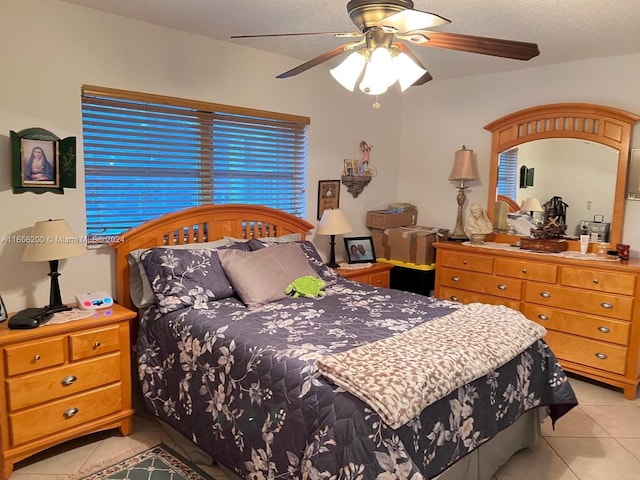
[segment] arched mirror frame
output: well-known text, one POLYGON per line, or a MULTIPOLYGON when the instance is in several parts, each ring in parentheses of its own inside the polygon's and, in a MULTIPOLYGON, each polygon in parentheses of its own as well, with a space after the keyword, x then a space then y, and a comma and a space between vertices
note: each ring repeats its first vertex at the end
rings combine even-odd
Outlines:
POLYGON ((492 142, 487 212, 492 220, 495 207, 497 189, 499 153, 529 141, 552 138, 572 138, 595 142, 612 147, 618 151, 618 161, 613 213, 611 221, 609 242, 614 245, 621 242, 625 203, 625 191, 629 160, 631 129, 640 117, 625 111, 600 105, 577 103, 559 103, 539 106, 517 111, 488 124, 484 128, 492 133, 492 142))

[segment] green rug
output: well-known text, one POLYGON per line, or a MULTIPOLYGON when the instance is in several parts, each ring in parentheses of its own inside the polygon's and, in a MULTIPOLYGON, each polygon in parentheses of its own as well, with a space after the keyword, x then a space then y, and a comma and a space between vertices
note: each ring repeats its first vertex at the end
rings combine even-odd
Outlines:
POLYGON ((105 468, 97 467, 101 469, 82 477, 78 480, 208 480, 214 479, 190 461, 162 443, 154 447, 125 459, 105 468))

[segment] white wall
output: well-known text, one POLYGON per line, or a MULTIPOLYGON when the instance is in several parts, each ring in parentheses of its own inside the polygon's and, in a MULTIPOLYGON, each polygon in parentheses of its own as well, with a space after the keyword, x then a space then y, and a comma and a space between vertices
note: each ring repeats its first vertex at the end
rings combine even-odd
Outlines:
MULTIPOLYGON (((35 222, 49 218, 66 218, 78 234, 85 234, 85 215, 82 148, 81 85, 89 84, 310 116, 307 220, 316 224, 317 180, 339 178, 344 158, 360 158, 360 141, 365 140, 372 146, 371 159, 379 174, 356 200, 342 187, 341 204, 353 227, 353 235, 367 234, 364 220, 366 209, 385 207, 396 198, 399 134, 400 96, 386 95, 381 110, 372 110, 371 97, 351 94, 332 80, 325 67, 319 67, 291 79, 279 80, 274 77, 302 61, 151 25, 53 0, 0 0, 0 44, 4 46, 0 82, 0 290, 9 311, 47 304, 49 292, 48 264, 44 263, 22 263, 22 245, 2 243, 2 239, 29 232, 35 222), (39 126, 61 137, 76 136, 78 151, 78 189, 65 189, 64 195, 26 193, 13 195, 10 183, 11 163, 9 132, 39 126)), ((108 246, 60 262, 62 301, 72 301, 76 293, 100 290, 113 291, 113 254, 108 246)), ((317 244, 326 257, 328 237, 318 237, 317 244)))
MULTIPOLYGON (((480 180, 468 183, 466 209, 473 201, 487 205, 489 164, 491 149, 491 134, 482 127, 503 116, 521 109, 539 105, 563 102, 576 102, 600 104, 640 114, 640 99, 637 79, 640 75, 640 54, 599 59, 527 69, 508 73, 470 77, 440 82, 436 80, 419 87, 409 89, 403 98, 400 170, 398 189, 401 200, 415 203, 419 209, 419 220, 422 224, 454 229, 457 205, 455 183, 447 181, 456 151, 463 145, 475 151, 480 180)), ((633 256, 637 256, 640 249, 640 201, 627 201, 622 241, 631 245, 633 256)), ((632 133, 632 148, 640 148, 640 125, 636 125, 632 133)), ((431 74, 437 79, 437 71, 431 74)))

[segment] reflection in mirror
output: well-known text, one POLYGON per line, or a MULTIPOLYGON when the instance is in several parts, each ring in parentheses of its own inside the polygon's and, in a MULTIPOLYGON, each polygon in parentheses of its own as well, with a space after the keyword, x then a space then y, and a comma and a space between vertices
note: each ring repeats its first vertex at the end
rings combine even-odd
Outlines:
MULTIPOLYGON (((555 138, 527 142, 501 153, 498 171, 498 184, 497 192, 513 199, 520 205, 528 198, 537 198, 543 205, 555 196, 559 196, 568 206, 566 213, 567 236, 579 236, 583 221, 608 223, 612 222, 615 197, 615 189, 618 164, 618 151, 602 144, 582 140, 566 138, 555 138)), ((543 220, 543 214, 537 214, 536 220, 543 220)))

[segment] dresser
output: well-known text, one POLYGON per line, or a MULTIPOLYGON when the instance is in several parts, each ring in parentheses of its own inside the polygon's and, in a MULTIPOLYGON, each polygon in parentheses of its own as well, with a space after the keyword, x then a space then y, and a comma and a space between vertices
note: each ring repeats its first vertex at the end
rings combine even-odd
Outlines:
POLYGON ((516 248, 508 249, 466 245, 450 242, 437 242, 435 297, 468 303, 477 302, 505 305, 520 311, 528 318, 544 326, 547 330, 546 340, 564 369, 623 389, 625 398, 634 400, 640 375, 640 261, 633 259, 629 261, 586 260, 525 251, 516 248))
POLYGON ((15 463, 49 447, 86 434, 102 430, 118 428, 123 435, 131 434, 133 410, 131 400, 130 327, 129 322, 136 314, 118 305, 96 311, 91 317, 60 324, 45 324, 35 329, 23 330, 9 330, 6 322, 0 325, 0 378, 3 386, 0 390, 1 470, 2 480, 9 479, 15 463))
POLYGON ((393 267, 393 265, 385 263, 374 263, 371 266, 357 269, 337 268, 336 271, 341 276, 350 280, 356 281, 368 284, 375 287, 385 288, 389 288, 390 284, 390 272, 393 267))

